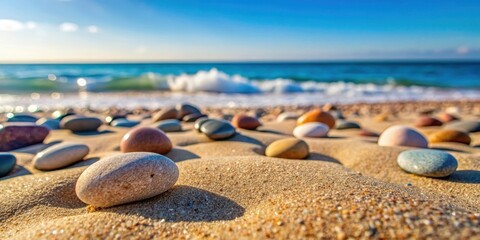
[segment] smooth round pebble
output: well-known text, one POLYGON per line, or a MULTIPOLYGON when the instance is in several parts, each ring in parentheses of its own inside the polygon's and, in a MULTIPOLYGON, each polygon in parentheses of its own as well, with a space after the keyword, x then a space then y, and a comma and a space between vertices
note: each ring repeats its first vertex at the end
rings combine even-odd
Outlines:
POLYGON ((383 146, 404 146, 424 148, 428 147, 428 142, 426 138, 421 134, 415 130, 411 128, 406 126, 397 125, 388 128, 381 134, 378 141, 378 145, 383 146))
POLYGON ((200 132, 201 130, 201 126, 208 120, 210 119, 207 117, 203 117, 205 118, 200 118, 195 121, 194 126, 195 129, 200 132))
POLYGON ((207 135, 210 139, 217 140, 221 140, 229 138, 235 135, 236 131, 234 127, 228 121, 224 120, 213 119, 209 119, 201 125, 200 130, 203 133, 207 135))
POLYGON ((279 122, 281 122, 289 120, 297 120, 299 116, 298 114, 291 112, 284 112, 280 114, 279 114, 276 119, 279 122))
POLYGON ((7 115, 7 122, 28 122, 33 123, 37 121, 38 119, 38 118, 32 115, 28 114, 23 114, 19 113, 15 114, 10 113, 8 114, 7 115))
POLYGON ((71 115, 73 116, 68 116, 62 119, 60 123, 61 128, 66 129, 68 129, 74 132, 85 132, 96 131, 103 123, 99 118, 93 117, 87 117, 76 115, 71 115))
POLYGON ((430 135, 429 135, 428 139, 430 143, 447 142, 454 142, 461 143, 469 145, 471 143, 471 139, 468 133, 463 132, 461 131, 450 129, 445 129, 435 132, 430 135))
POLYGON ((15 167, 16 163, 16 158, 13 154, 9 153, 1 153, 0 151, 0 177, 4 177, 5 176, 15 167))
POLYGON ((307 123, 297 126, 293 131, 293 135, 298 138, 315 138, 326 137, 329 131, 329 127, 326 125, 322 123, 310 122, 312 123, 307 123))
POLYGON ((176 107, 176 108, 178 112, 177 119, 181 120, 182 119, 186 116, 194 113, 201 114, 201 112, 198 107, 188 103, 184 103, 182 104, 178 104, 176 107))
POLYGON ((86 144, 72 143, 61 143, 50 147, 36 154, 33 160, 34 167, 40 170, 54 170, 62 168, 72 164, 81 160, 89 153, 89 148, 86 144))
POLYGON ((335 126, 335 119, 330 113, 323 111, 320 109, 315 109, 306 113, 299 117, 297 121, 297 125, 301 125, 310 122, 318 122, 326 124, 330 129, 334 128, 335 126))
POLYGON ((0 151, 8 151, 16 149, 25 147, 43 142, 48 135, 50 131, 47 127, 37 125, 34 123, 20 123, 10 123, 0 124, 0 151))
POLYGON ((139 127, 131 130, 124 135, 121 141, 120 146, 120 150, 125 153, 128 152, 151 152, 155 153, 164 154, 168 153, 172 148, 172 144, 169 138, 165 134, 164 132, 156 128, 148 127, 139 127))
POLYGON ((41 118, 35 123, 38 125, 46 127, 51 130, 61 129, 60 128, 60 120, 56 119, 41 118))
POLYGON ((452 129, 469 133, 478 132, 480 131, 480 121, 455 121, 445 125, 444 129, 452 129))
POLYGON ((435 118, 428 116, 420 116, 415 122, 415 127, 426 127, 437 126, 441 126, 443 123, 439 120, 435 118))
POLYGON ((182 131, 182 127, 179 120, 173 119, 169 119, 171 120, 164 120, 160 121, 155 124, 155 127, 165 132, 177 132, 182 131))
POLYGON ((160 111, 153 114, 152 118, 152 122, 156 122, 169 119, 177 119, 178 114, 178 110, 174 108, 165 108, 160 111))
POLYGON ((340 130, 351 129, 361 129, 361 127, 358 123, 351 121, 341 120, 337 120, 336 123, 336 129, 340 130))
POLYGON ((458 166, 457 160, 450 154, 444 151, 425 149, 417 149, 411 150, 404 151, 398 155, 397 160, 397 164, 404 170, 410 173, 422 176, 433 177, 445 177, 450 175, 455 172, 458 166))
POLYGON ((99 160, 87 168, 80 176, 77 181, 75 188, 76 194, 80 200, 88 204, 98 207, 109 207, 122 204, 129 203, 145 199, 158 195, 170 189, 178 180, 179 172, 177 165, 167 157, 157 154, 151 153, 140 152, 136 153, 129 153, 116 155, 99 160))
POLYGON ((281 139, 273 142, 266 148, 265 155, 269 157, 273 157, 291 159, 302 159, 306 158, 309 154, 309 149, 308 144, 304 141, 299 139, 293 138, 289 138, 285 139, 281 139))
POLYGON ((261 125, 260 121, 256 118, 242 114, 237 114, 232 118, 231 122, 234 127, 244 129, 250 130, 254 130, 261 125))
POLYGON ((205 117, 208 117, 208 115, 200 113, 192 113, 187 115, 182 118, 182 121, 187 122, 195 122, 197 119, 205 117))
POLYGON ((138 121, 134 121, 123 118, 119 118, 114 120, 110 123, 111 126, 118 127, 126 127, 128 128, 136 126, 141 123, 138 121))

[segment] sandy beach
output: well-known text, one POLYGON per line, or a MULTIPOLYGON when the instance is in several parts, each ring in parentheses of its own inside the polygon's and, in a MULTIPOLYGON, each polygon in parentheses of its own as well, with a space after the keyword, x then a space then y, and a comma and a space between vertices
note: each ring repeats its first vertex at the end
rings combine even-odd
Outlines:
POLYGON ((0 240, 73 239, 292 239, 373 239, 480 240, 480 0, 436 1, 327 1, 261 0, 249 1, 45 0, 1 0, 0 5, 0 240))
MULTIPOLYGON (((120 155, 120 140, 131 128, 102 125, 96 132, 76 133, 66 129, 52 130, 43 143, 10 151, 17 157, 17 165, 8 175, 0 179, 0 239, 7 239, 106 239, 161 239, 165 238, 186 239, 251 239, 278 238, 347 239, 351 238, 396 239, 414 238, 431 239, 480 239, 480 132, 470 133, 471 145, 455 143, 431 143, 428 148, 448 151, 458 160, 458 168, 450 177, 430 178, 407 173, 397 165, 397 156, 409 147, 386 147, 377 145, 378 138, 357 136, 361 129, 330 130, 328 137, 304 139, 310 150, 307 159, 284 159, 265 156, 265 148, 276 140, 291 137, 296 124, 295 120, 275 121, 279 113, 286 111, 301 114, 315 106, 244 109, 201 109, 211 117, 230 119, 233 114, 242 113, 257 115, 262 125, 255 130, 238 129, 233 137, 219 141, 213 140, 195 130, 192 122, 182 122, 183 131, 166 133, 174 148, 164 155, 174 161, 178 167, 179 179, 170 190, 152 198, 106 208, 89 206, 76 197, 75 186, 78 178, 88 166, 109 156, 120 155), (36 153, 61 142, 76 142, 88 145, 90 152, 82 161, 59 170, 43 171, 34 168, 32 161, 36 153)), ((348 120, 355 121, 365 129, 379 134, 392 125, 412 125, 421 113, 436 116, 443 111, 456 111, 462 120, 479 120, 480 104, 477 100, 458 102, 407 102, 376 104, 357 104, 336 106, 348 120)), ((127 118, 141 120, 140 126, 152 125, 151 111, 139 110, 131 113, 127 118)), ((443 128, 441 127, 414 127, 426 136, 443 128)), ((103 119, 109 112, 90 112, 83 113, 103 119)), ((39 118, 51 113, 35 113, 39 118)))

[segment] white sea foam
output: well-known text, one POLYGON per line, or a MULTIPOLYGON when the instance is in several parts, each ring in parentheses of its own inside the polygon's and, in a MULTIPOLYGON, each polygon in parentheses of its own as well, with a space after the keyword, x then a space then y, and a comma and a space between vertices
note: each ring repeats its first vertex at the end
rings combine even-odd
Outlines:
POLYGON ((191 92, 205 92, 228 93, 259 93, 260 89, 251 83, 248 79, 238 75, 229 75, 214 68, 209 71, 200 71, 192 75, 183 74, 178 76, 168 76, 168 84, 171 91, 191 92))

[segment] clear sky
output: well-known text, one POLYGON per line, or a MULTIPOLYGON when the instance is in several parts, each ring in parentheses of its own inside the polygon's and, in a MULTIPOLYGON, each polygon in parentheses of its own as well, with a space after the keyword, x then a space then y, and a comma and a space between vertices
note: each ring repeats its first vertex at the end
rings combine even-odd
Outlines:
POLYGON ((404 0, 400 1, 380 0, 228 0, 210 1, 206 0, 0 0, 0 62, 87 62, 110 61, 132 62, 137 61, 190 61, 295 60, 368 59, 441 59, 449 58, 468 59, 480 59, 480 0, 404 0))

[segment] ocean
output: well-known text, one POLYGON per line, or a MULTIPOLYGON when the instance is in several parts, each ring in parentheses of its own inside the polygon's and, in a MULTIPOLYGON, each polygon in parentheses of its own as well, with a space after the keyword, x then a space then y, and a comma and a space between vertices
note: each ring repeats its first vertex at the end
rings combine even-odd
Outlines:
POLYGON ((190 101, 202 106, 236 107, 286 105, 304 105, 330 103, 375 102, 392 101, 476 99, 480 99, 480 62, 439 61, 435 62, 419 61, 366 61, 362 62, 270 62, 248 63, 138 63, 72 64, 0 64, 0 111, 14 110, 39 107, 84 106, 103 108, 114 106, 121 107, 144 107, 153 108, 174 104, 180 101, 190 101))

